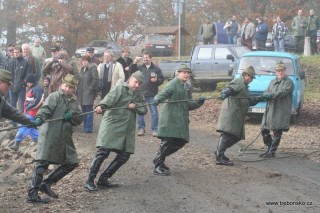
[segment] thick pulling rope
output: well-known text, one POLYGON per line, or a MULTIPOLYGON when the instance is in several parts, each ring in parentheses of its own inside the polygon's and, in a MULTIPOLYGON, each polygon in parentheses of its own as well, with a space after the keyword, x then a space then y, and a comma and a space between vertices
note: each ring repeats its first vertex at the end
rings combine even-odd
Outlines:
MULTIPOLYGON (((198 101, 198 99, 188 99, 184 100, 168 101, 166 101, 160 102, 163 103, 177 103, 194 101, 198 101)), ((16 127, 11 127, 0 129, 0 133, 2 131, 6 131, 20 128, 25 127, 30 127, 33 125, 20 125, 16 127)), ((114 110, 121 109, 130 109, 127 107, 112 107, 114 108, 103 109, 102 111, 114 110)), ((80 116, 96 112, 94 111, 90 111, 88 112, 82 113, 72 116, 75 117, 80 116)), ((61 120, 65 119, 63 117, 61 118, 52 119, 48 120, 45 120, 44 123, 49 122, 61 120)), ((238 99, 251 99, 248 97, 229 97, 227 98, 238 99)), ((219 97, 218 97, 208 97, 210 98, 206 98, 203 100, 220 99, 219 97)), ((142 107, 152 105, 151 103, 149 103, 136 107, 142 107)))

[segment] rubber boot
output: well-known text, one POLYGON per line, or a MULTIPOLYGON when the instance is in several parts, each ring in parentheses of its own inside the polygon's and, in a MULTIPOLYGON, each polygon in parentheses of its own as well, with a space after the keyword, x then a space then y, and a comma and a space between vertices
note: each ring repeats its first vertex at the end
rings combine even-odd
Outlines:
POLYGON ((39 188, 41 184, 43 178, 43 174, 46 170, 47 172, 48 165, 44 165, 43 164, 39 165, 36 165, 36 166, 33 172, 28 190, 28 194, 27 199, 28 202, 41 203, 49 203, 49 199, 43 199, 39 196, 38 195, 39 188))
POLYGON ((166 176, 170 175, 169 170, 166 170, 163 165, 166 157, 166 153, 169 151, 170 147, 169 142, 166 140, 162 140, 160 148, 155 158, 154 159, 154 174, 157 175, 166 176))
POLYGON ((282 131, 280 130, 276 130, 278 131, 274 131, 274 135, 271 146, 270 147, 269 152, 262 157, 264 158, 271 158, 275 157, 275 153, 280 143, 281 138, 282 134, 282 131))
POLYGON ((268 130, 262 130, 263 141, 265 145, 266 147, 267 145, 267 149, 264 153, 260 154, 259 153, 259 157, 263 158, 267 153, 269 153, 272 142, 272 138, 270 134, 270 131, 268 130))
POLYGON ((67 165, 59 166, 58 168, 48 175, 48 177, 44 180, 42 182, 40 186, 40 191, 55 199, 58 198, 58 194, 54 192, 51 188, 52 183, 56 183, 73 170, 75 169, 76 165, 72 164, 73 165, 67 165))
POLYGON ((125 152, 124 153, 118 154, 116 157, 107 168, 100 176, 97 184, 99 188, 106 188, 117 187, 118 185, 119 184, 114 184, 109 182, 108 179, 123 165, 129 160, 130 156, 130 154, 125 152))
POLYGON ((224 154, 227 148, 231 147, 233 145, 237 142, 234 137, 228 134, 225 133, 220 136, 220 137, 216 152, 216 165, 234 166, 234 163, 227 160, 229 158, 226 158, 225 154, 224 154))
POLYGON ((88 177, 85 183, 85 188, 89 190, 90 191, 94 191, 98 190, 97 186, 94 184, 94 180, 101 166, 104 161, 109 155, 110 151, 105 149, 98 149, 96 153, 95 157, 92 162, 91 167, 90 166, 88 177))
POLYGON ((11 149, 17 152, 19 150, 20 142, 15 141, 15 143, 11 146, 10 147, 11 149))
MULTIPOLYGON (((160 149, 157 153, 154 159, 153 160, 153 164, 156 164, 157 159, 160 157, 161 153, 160 151, 162 146, 163 146, 164 142, 165 143, 167 142, 163 140, 161 140, 160 149)), ((169 171, 170 169, 168 166, 167 167, 163 161, 162 167, 164 170, 169 171)))

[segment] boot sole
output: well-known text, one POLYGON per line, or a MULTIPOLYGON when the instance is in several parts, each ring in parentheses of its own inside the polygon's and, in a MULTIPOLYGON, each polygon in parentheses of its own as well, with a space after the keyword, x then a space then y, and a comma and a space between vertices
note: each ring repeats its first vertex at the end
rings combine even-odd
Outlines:
POLYGON ((162 173, 154 172, 155 175, 164 176, 169 176, 171 174, 169 173, 162 173))
POLYGON ((50 201, 50 199, 36 199, 38 200, 30 199, 28 197, 27 202, 32 203, 37 203, 48 204, 50 201))
POLYGON ((84 186, 84 188, 91 192, 92 191, 98 191, 98 188, 95 188, 93 189, 87 186, 84 186))
POLYGON ((216 165, 220 165, 229 166, 234 166, 233 162, 232 164, 225 164, 218 162, 216 162, 216 165))

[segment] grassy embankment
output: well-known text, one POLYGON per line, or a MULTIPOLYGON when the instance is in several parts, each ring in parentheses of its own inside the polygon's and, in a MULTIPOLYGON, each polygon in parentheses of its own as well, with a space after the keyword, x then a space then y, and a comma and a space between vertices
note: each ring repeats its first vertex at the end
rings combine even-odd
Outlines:
MULTIPOLYGON (((302 56, 301 59, 302 68, 305 72, 306 74, 305 85, 306 85, 305 90, 305 99, 315 99, 320 100, 320 55, 316 55, 314 56, 307 56, 309 57, 302 56)), ((194 88, 193 97, 196 98, 203 96, 208 98, 211 97, 216 97, 220 94, 219 93, 224 87, 227 83, 228 82, 220 82, 222 83, 218 83, 217 88, 215 91, 211 91, 201 92, 198 88, 194 88)), ((179 59, 171 57, 165 58, 158 58, 154 57, 156 64, 158 60, 177 60, 179 59)), ((182 57, 181 60, 185 60, 189 58, 186 57, 182 57)), ((161 90, 164 87, 167 81, 161 86, 161 90)))

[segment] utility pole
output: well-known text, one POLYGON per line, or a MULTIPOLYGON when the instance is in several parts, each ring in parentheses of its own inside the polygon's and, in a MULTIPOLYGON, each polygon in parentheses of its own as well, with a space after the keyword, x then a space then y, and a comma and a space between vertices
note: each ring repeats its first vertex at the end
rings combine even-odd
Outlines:
POLYGON ((181 52, 181 50, 184 51, 184 45, 185 46, 181 40, 181 27, 184 26, 185 21, 184 8, 184 0, 175 0, 175 13, 178 17, 178 60, 180 60, 181 52), (182 47, 183 45, 183 48, 180 47, 182 47))

